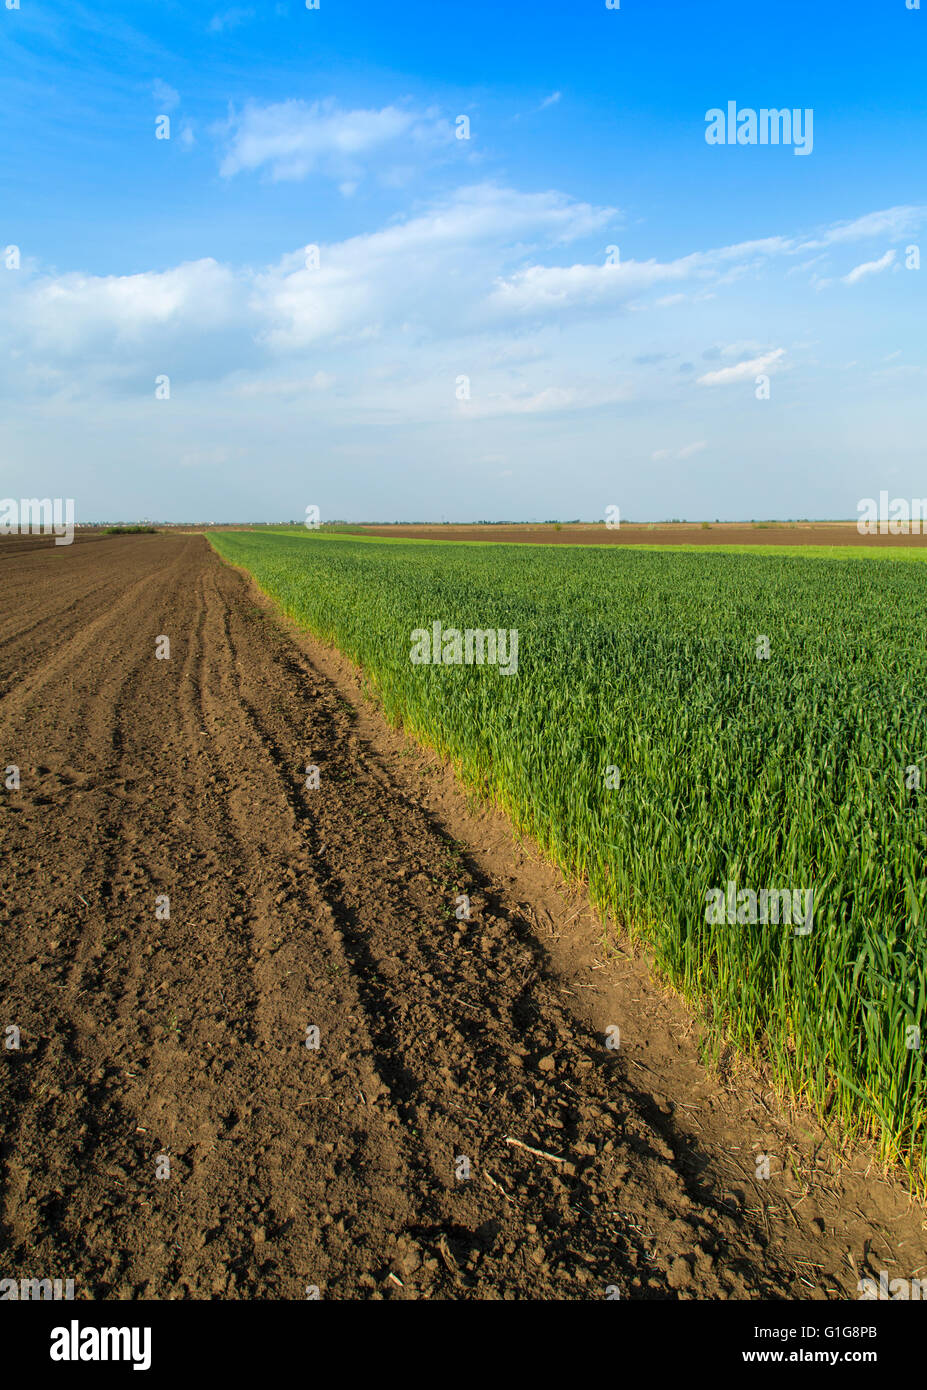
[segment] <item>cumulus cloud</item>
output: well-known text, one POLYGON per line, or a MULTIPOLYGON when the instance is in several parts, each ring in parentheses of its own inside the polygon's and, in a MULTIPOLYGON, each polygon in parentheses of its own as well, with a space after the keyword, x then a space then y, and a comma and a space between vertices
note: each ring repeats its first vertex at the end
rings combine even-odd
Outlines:
MULTIPOLYGON (((306 371, 286 371, 280 396, 316 395, 330 383, 334 354, 357 352, 376 342, 380 362, 438 345, 481 335, 479 349, 488 370, 504 373, 513 362, 537 360, 544 350, 538 342, 503 336, 489 302, 493 282, 509 259, 532 246, 556 247, 600 230, 613 214, 555 193, 527 194, 489 184, 467 187, 416 215, 367 234, 321 246, 318 264, 300 247, 270 266, 233 268, 208 257, 164 270, 105 277, 76 271, 35 273, 34 268, 0 278, 0 345, 17 355, 19 378, 32 388, 64 389, 70 377, 53 375, 60 364, 84 361, 96 384, 176 369, 188 381, 214 379, 323 351, 327 358, 306 371)), ((272 395, 275 387, 265 382, 241 388, 244 396, 272 395)))
POLYGON ((318 269, 307 269, 300 254, 287 257, 255 280, 255 301, 267 323, 266 342, 279 350, 307 345, 337 334, 376 335, 391 321, 452 331, 476 328, 487 317, 486 290, 513 243, 561 244, 601 229, 614 213, 609 209, 597 209, 555 193, 524 194, 484 183, 459 190, 453 197, 417 217, 323 249, 318 269))
POLYGON ((139 343, 151 330, 171 326, 202 331, 226 324, 238 316, 240 298, 234 273, 210 257, 163 271, 123 276, 94 276, 73 272, 57 276, 40 276, 30 283, 20 303, 21 330, 31 337, 34 347, 44 351, 63 354, 84 352, 92 347, 139 343))
MULTIPOLYGON (((603 362, 628 361, 637 346, 631 334, 625 353, 613 354, 615 316, 685 300, 688 304, 724 287, 731 268, 776 261, 791 241, 773 236, 661 260, 603 262, 618 210, 580 202, 558 192, 525 193, 490 182, 466 187, 368 233, 321 245, 317 264, 298 247, 270 265, 234 268, 209 258, 125 276, 38 272, 29 264, 17 275, 0 276, 0 344, 13 362, 6 389, 40 395, 71 390, 74 382, 144 380, 153 372, 176 371, 188 382, 225 380, 236 398, 258 402, 265 398, 335 410, 347 399, 375 400, 374 383, 384 383, 375 408, 387 411, 422 400, 429 409, 454 409, 452 383, 460 373, 483 378, 471 404, 456 413, 528 415, 596 408, 629 398, 630 387, 600 369, 603 362), (584 241, 599 249, 600 261, 576 259, 571 246, 584 241), (441 360, 443 376, 430 396, 422 384, 441 360), (567 334, 575 324, 578 334, 567 348, 567 334), (583 361, 570 360, 577 343, 583 361), (409 385, 403 397, 393 379, 409 385)), ((651 367, 672 357, 691 359, 701 345, 674 337, 635 357, 635 382, 650 392, 687 391, 690 372, 702 386, 722 386, 785 368, 786 349, 748 340, 721 342, 703 353, 711 368, 699 376, 688 359, 670 376, 651 367)), ((889 255, 851 271, 848 283, 894 264, 889 255)), ((676 448, 659 452, 676 460, 692 456, 676 448)), ((698 453, 705 440, 681 447, 698 453)))

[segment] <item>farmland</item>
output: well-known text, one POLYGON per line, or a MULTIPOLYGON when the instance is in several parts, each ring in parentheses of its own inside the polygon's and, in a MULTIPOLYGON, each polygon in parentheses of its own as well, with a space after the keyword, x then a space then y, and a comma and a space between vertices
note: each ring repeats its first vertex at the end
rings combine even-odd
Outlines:
MULTIPOLYGON (((229 532, 216 541, 287 593, 286 603, 348 646, 348 625, 395 713, 426 690, 407 720, 445 759, 386 723, 355 665, 284 618, 242 569, 223 561, 200 534, 77 534, 71 547, 46 538, 4 538, 0 557, 8 603, 0 617, 0 741, 5 752, 0 838, 13 877, 0 914, 0 984, 7 1044, 0 1073, 0 1222, 5 1279, 73 1281, 76 1299, 368 1299, 600 1299, 609 1288, 628 1300, 856 1298, 861 1275, 908 1277, 922 1265, 923 1214, 902 1171, 882 1171, 870 1141, 828 1143, 828 1129, 720 1037, 741 1031, 743 1048, 770 1049, 766 1032, 750 1033, 731 985, 709 1028, 650 972, 649 939, 681 980, 697 945, 705 965, 689 991, 702 1012, 749 939, 759 968, 775 974, 759 947, 773 943, 824 973, 830 962, 816 912, 810 938, 779 925, 714 928, 716 955, 683 885, 700 892, 710 873, 658 874, 657 755, 672 728, 669 711, 655 717, 672 677, 651 671, 651 696, 633 729, 629 687, 643 691, 649 623, 695 620, 657 600, 706 557, 716 579, 695 568, 707 618, 689 642, 726 633, 722 614, 742 556, 687 557, 663 573, 659 557, 562 550, 545 582, 546 550, 353 542, 229 532), (453 667, 410 663, 409 631, 401 631, 401 660, 388 660, 403 604, 407 624, 450 623, 506 629, 506 663, 453 667), (577 837, 587 836, 586 874, 641 939, 604 929, 585 892, 510 824, 530 791, 535 835, 565 862, 577 837), (453 713, 490 730, 468 780, 503 803, 493 758, 507 775, 509 814, 462 792, 445 756, 471 737, 453 713), (610 757, 621 775, 603 803, 597 786, 575 795, 607 709, 610 757), (566 663, 548 626, 584 615, 587 646, 566 663), (612 631, 611 676, 597 694, 588 658, 612 631), (626 828, 612 807, 633 782, 645 769, 626 828), (624 881, 609 870, 622 834, 634 840, 624 881), (516 695, 528 676, 537 713, 526 731, 516 695), (636 670, 619 659, 638 626, 636 670), (551 619, 550 575, 565 603, 551 619), (441 699, 444 676, 462 699, 441 699)), ((912 565, 840 564, 831 608, 876 578, 881 603, 913 607, 912 565)), ((714 823, 737 849, 735 816, 689 791, 689 863, 714 823)), ((751 880, 722 854, 713 886, 782 887, 781 879, 751 880)), ((735 712, 747 661, 704 692, 735 712)), ((865 1002, 879 985, 878 963, 840 982, 865 1002)), ((775 564, 764 585, 738 597, 742 615, 776 597, 775 564)), ((701 778, 714 766, 698 749, 700 705, 683 731, 701 778)), ((905 988, 897 950, 879 1007, 905 988)), ((863 1045, 883 1016, 870 1006, 859 1033, 863 1045)), ((780 630, 770 627, 770 684, 780 630)))
POLYGON ((724 1039, 769 1065, 779 1082, 841 1128, 874 1136, 885 1159, 902 1162, 917 1183, 925 1180, 925 1082, 919 1036, 927 993, 926 891, 921 873, 927 826, 921 782, 927 765, 925 604, 922 566, 845 558, 475 545, 225 532, 210 537, 220 556, 248 570, 287 615, 360 665, 388 716, 455 765, 466 784, 500 807, 567 875, 584 882, 603 917, 648 941, 660 972, 701 1010, 716 1048, 724 1039), (443 630, 490 629, 518 632, 518 671, 507 676, 491 664, 411 662, 412 633, 439 622, 443 630), (787 889, 814 907, 800 924, 750 919, 750 902, 787 889), (710 914, 711 893, 724 894, 725 910, 710 914))

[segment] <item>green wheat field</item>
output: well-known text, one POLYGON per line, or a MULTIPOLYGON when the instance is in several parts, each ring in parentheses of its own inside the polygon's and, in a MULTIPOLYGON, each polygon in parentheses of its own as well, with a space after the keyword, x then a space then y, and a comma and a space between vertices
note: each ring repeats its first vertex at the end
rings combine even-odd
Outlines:
POLYGON ((584 881, 603 918, 650 942, 658 967, 702 1014, 709 1040, 730 1042, 769 1067, 778 1081, 842 1130, 874 1136, 885 1159, 903 1163, 919 1186, 927 1181, 927 1084, 920 1036, 927 999, 927 809, 927 595, 922 565, 851 553, 572 547, 359 539, 322 533, 214 532, 209 539, 223 558, 246 569, 289 617, 360 664, 389 718, 454 763, 466 785, 497 804, 570 876, 584 881), (411 662, 412 633, 439 621, 443 628, 517 630, 518 671, 508 677, 492 664, 426 665, 411 662), (731 884, 755 891, 785 887, 813 892, 812 930, 802 935, 786 924, 707 920, 708 893, 731 884))

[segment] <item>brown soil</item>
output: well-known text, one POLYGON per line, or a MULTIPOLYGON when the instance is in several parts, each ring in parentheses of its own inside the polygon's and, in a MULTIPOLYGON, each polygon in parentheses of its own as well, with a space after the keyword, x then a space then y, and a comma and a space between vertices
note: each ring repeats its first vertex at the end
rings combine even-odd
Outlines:
POLYGON ((863 1272, 915 1278, 925 1269, 924 1212, 858 1148, 838 1162, 817 1127, 744 1066, 711 1074, 698 1061, 697 1030, 684 1005, 652 984, 645 959, 625 945, 608 948, 584 901, 492 812, 469 808, 448 770, 384 725, 347 662, 286 629, 242 574, 221 563, 201 536, 134 536, 57 548, 22 540, 2 546, 5 601, 0 618, 0 764, 21 767, 21 790, 0 790, 0 833, 7 882, 0 917, 0 1031, 16 1023, 23 1045, 0 1056, 0 1278, 74 1278, 78 1298, 302 1298, 313 1284, 324 1298, 604 1298, 610 1285, 626 1298, 853 1297, 863 1272), (456 894, 470 894, 471 921, 455 920, 456 894), (171 637, 171 660, 155 660, 156 638, 171 637), (771 1178, 755 1178, 757 1154, 770 1154, 771 1178), (304 788, 306 765, 320 766, 320 789, 304 788), (155 898, 170 895, 170 920, 157 921, 155 898), (607 1050, 604 1033, 619 1024, 621 1049, 607 1050), (305 1047, 307 1025, 320 1028, 320 1049, 305 1047), (158 1155, 170 1156, 170 1178, 156 1178, 158 1155))
POLYGON ((558 531, 551 524, 475 525, 370 525, 347 528, 365 534, 426 539, 485 541, 543 544, 674 545, 776 545, 799 546, 813 545, 921 547, 927 545, 927 532, 905 535, 860 535, 855 522, 833 522, 712 523, 704 530, 699 522, 651 525, 622 522, 618 529, 609 530, 604 524, 563 524, 558 531))

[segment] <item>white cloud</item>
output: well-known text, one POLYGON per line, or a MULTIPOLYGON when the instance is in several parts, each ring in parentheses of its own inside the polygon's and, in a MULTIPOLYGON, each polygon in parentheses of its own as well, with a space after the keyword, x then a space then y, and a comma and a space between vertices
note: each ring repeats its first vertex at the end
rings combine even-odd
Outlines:
POLYGON ((803 241, 798 248, 802 251, 826 247, 845 242, 877 237, 881 239, 898 239, 918 229, 927 217, 927 205, 901 205, 868 214, 853 220, 836 223, 820 234, 818 238, 803 241))
POLYGON ((579 307, 616 306, 642 291, 671 280, 688 278, 695 269, 697 257, 689 256, 669 263, 624 261, 619 264, 575 264, 568 267, 532 265, 508 278, 497 279, 490 302, 498 309, 509 312, 533 313, 579 307))
POLYGON ((614 211, 573 202, 559 193, 525 194, 487 184, 460 189, 452 198, 421 215, 376 232, 322 248, 319 269, 306 269, 298 252, 255 279, 255 302, 267 324, 266 341, 280 351, 341 334, 372 336, 398 321, 416 325, 421 331, 428 324, 443 337, 492 319, 493 307, 485 292, 514 245, 532 242, 563 243, 601 230, 614 211))
POLYGON ((843 284, 852 285, 867 277, 881 272, 891 266, 895 262, 896 253, 894 249, 890 249, 882 257, 877 260, 863 263, 857 266, 842 278, 843 284))
POLYGON ((717 249, 707 254, 714 261, 722 263, 733 260, 745 260, 758 257, 767 258, 792 251, 796 247, 793 240, 777 236, 737 243, 717 249))
MULTIPOLYGON (((491 300, 499 310, 525 314, 579 309, 628 307, 637 309, 642 306, 633 302, 635 296, 655 286, 676 281, 702 282, 704 286, 729 284, 755 267, 774 257, 791 252, 795 243, 783 237, 769 237, 696 252, 668 261, 626 259, 614 264, 603 262, 568 266, 531 265, 496 283, 491 300)), ((688 297, 676 290, 653 301, 657 307, 673 307, 688 297)), ((700 298, 708 292, 703 288, 700 298)))
POLYGON ((29 283, 19 307, 20 329, 28 335, 35 350, 55 354, 77 354, 99 347, 110 350, 115 343, 140 343, 154 330, 173 327, 203 333, 240 317, 240 295, 234 273, 209 257, 161 272, 147 272, 126 276, 91 276, 76 272, 40 277, 29 283))
POLYGON ((561 98, 561 93, 559 90, 552 93, 541 102, 539 109, 544 109, 551 105, 559 102, 561 98))
MULTIPOLYGON (((617 210, 578 202, 556 191, 530 194, 484 182, 467 187, 372 232, 321 245, 319 268, 307 269, 304 249, 294 249, 269 266, 233 268, 208 258, 161 270, 119 276, 37 273, 32 266, 0 278, 0 345, 13 363, 5 392, 49 398, 77 390, 143 390, 161 370, 186 383, 225 381, 227 397, 256 408, 264 400, 337 417, 349 401, 370 419, 525 416, 596 409, 633 398, 636 388, 656 400, 688 392, 695 378, 703 386, 727 385, 786 368, 786 349, 738 337, 752 320, 738 314, 697 373, 699 339, 671 339, 686 379, 640 368, 618 383, 602 364, 634 358, 634 331, 616 326, 617 314, 687 301, 678 329, 703 310, 695 302, 713 289, 721 291, 710 315, 714 333, 724 333, 724 279, 733 268, 779 257, 787 239, 767 238, 671 258, 603 264, 617 210), (542 264, 586 238, 600 251, 601 263, 542 264), (473 378, 473 400, 457 409, 452 383, 461 372, 473 378)), ((705 440, 657 452, 681 462, 708 447, 705 440)))
MULTIPOLYGON (((378 342, 378 361, 405 363, 411 353, 466 338, 465 356, 476 352, 489 372, 502 373, 545 356, 547 348, 538 339, 499 333, 498 315, 490 303, 493 284, 510 260, 532 246, 557 246, 601 230, 615 214, 553 193, 529 194, 487 184, 468 187, 414 216, 368 234, 321 246, 319 268, 307 269, 304 248, 287 254, 274 266, 236 269, 207 258, 163 270, 112 277, 75 272, 1 276, 0 347, 7 346, 25 364, 33 356, 48 369, 85 357, 99 379, 117 380, 144 372, 181 370, 189 377, 218 379, 238 369, 258 370, 261 364, 324 349, 329 360, 313 364, 315 390, 331 372, 333 356, 378 342)), ((300 368, 285 375, 299 385, 312 377, 300 368)), ((452 378, 468 368, 466 362, 449 371, 452 378)), ((516 401, 515 411, 534 408, 516 401)), ((263 385, 250 393, 270 394, 263 385)))
POLYGON ((705 374, 697 379, 699 385, 725 385, 748 380, 762 374, 767 374, 779 366, 785 354, 785 349, 779 348, 761 356, 741 362, 736 365, 705 374))
POLYGON ((250 102, 240 115, 233 114, 221 129, 227 138, 227 148, 219 169, 224 178, 268 167, 274 181, 299 180, 317 171, 340 182, 354 182, 364 161, 402 143, 402 147, 444 140, 450 145, 451 127, 433 110, 417 111, 409 107, 387 106, 380 109, 342 110, 333 99, 308 103, 298 99, 262 106, 250 102))

